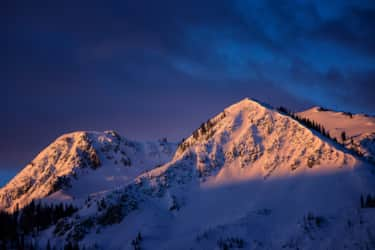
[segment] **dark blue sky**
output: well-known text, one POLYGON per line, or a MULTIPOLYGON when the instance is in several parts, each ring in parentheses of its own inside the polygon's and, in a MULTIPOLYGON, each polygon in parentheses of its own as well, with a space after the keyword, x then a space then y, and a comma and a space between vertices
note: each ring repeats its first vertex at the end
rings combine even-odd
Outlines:
POLYGON ((101 130, 114 129, 127 137, 145 140, 166 136, 172 140, 179 140, 187 135, 202 122, 228 105, 248 96, 276 105, 284 105, 296 110, 307 108, 311 105, 321 105, 331 108, 355 112, 375 113, 375 1, 247 1, 243 0, 185 1, 92 1, 29 1, 1 1, 0 16, 1 39, 0 100, 0 169, 20 169, 56 137, 65 132, 77 130, 101 130))

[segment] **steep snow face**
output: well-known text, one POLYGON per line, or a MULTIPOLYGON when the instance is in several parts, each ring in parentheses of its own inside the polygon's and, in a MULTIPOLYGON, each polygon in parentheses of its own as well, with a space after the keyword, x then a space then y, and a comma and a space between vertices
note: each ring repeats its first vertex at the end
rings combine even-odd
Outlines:
POLYGON ((298 116, 312 120, 322 125, 329 130, 330 135, 337 138, 338 141, 342 142, 341 133, 345 132, 346 136, 346 140, 343 142, 347 148, 352 149, 359 153, 371 161, 375 163, 375 117, 373 117, 361 114, 354 114, 329 110, 319 107, 314 107, 303 112, 297 113, 298 116))
POLYGON ((355 159, 350 155, 346 154, 318 136, 289 117, 281 114, 271 108, 249 99, 244 100, 228 108, 223 112, 205 123, 180 145, 174 157, 175 160, 186 157, 194 157, 197 169, 202 177, 215 173, 217 179, 224 182, 229 181, 233 178, 238 179, 275 176, 292 175, 308 169, 312 171, 325 171, 344 166, 351 166, 355 165, 355 159))
POLYGON ((241 241, 246 249, 340 249, 344 248, 355 249, 366 245, 374 233, 375 217, 371 210, 364 213, 359 210, 361 194, 368 194, 375 190, 374 175, 365 164, 348 154, 338 144, 331 144, 287 116, 280 114, 271 108, 249 99, 245 99, 227 109, 204 124, 179 146, 172 160, 166 164, 140 175, 130 184, 109 192, 97 194, 87 201, 73 217, 63 220, 41 237, 45 241, 49 238, 51 243, 59 248, 62 241, 78 241, 81 247, 105 249, 133 249, 132 241, 140 245, 142 249, 225 249, 226 244, 240 248, 241 241), (140 231, 142 235, 142 242, 133 241, 140 231), (357 236, 366 231, 370 232, 361 238, 357 236))
POLYGON ((52 200, 59 200, 86 199, 89 194, 107 190, 125 184, 141 173, 157 166, 170 160, 176 148, 176 144, 163 141, 144 143, 134 142, 120 136, 115 132, 109 131, 103 133, 97 132, 75 132, 61 136, 45 149, 28 165, 4 187, 0 191, 0 209, 13 210, 17 206, 21 208, 35 199, 47 197, 52 200))

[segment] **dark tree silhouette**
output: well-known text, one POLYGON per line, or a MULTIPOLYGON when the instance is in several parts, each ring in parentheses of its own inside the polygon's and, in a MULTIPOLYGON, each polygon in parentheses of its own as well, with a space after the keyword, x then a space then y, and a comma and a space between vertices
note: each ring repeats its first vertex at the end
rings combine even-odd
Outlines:
POLYGON ((331 138, 329 131, 322 125, 314 121, 307 118, 300 117, 291 111, 286 108, 281 106, 282 107, 277 108, 277 109, 279 112, 289 116, 294 119, 301 123, 303 125, 318 132, 324 136, 330 139, 334 140, 334 138, 331 138))
POLYGON ((341 136, 342 142, 345 142, 346 140, 346 135, 345 131, 342 131, 341 136))
MULTIPOLYGON (((37 235, 41 231, 56 223, 60 219, 71 215, 78 210, 71 205, 57 204, 58 205, 51 204, 51 205, 33 202, 19 210, 17 209, 12 213, 8 213, 0 210, 0 248, 7 249, 34 249, 35 247, 28 236, 37 235)), ((47 247, 51 247, 48 241, 47 247)))

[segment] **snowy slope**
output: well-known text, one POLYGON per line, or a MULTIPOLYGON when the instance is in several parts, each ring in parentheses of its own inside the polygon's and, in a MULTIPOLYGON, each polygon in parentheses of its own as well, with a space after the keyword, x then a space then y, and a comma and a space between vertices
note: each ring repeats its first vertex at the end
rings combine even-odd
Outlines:
POLYGON ((341 134, 344 130, 347 138, 344 143, 347 148, 352 149, 375 163, 375 117, 373 117, 361 114, 353 114, 324 109, 320 107, 314 107, 303 112, 297 113, 298 116, 310 119, 319 123, 329 130, 331 136, 336 137, 342 143, 341 134))
POLYGON ((131 141, 112 131, 104 132, 75 132, 61 136, 45 149, 28 165, 4 187, 0 191, 0 209, 5 209, 11 211, 17 206, 21 208, 29 203, 34 199, 44 198, 48 196, 47 200, 78 200, 87 199, 89 194, 100 192, 125 184, 141 173, 168 161, 172 158, 176 145, 165 141, 142 143, 131 141))
POLYGON ((375 192, 375 181, 373 169, 345 151, 339 145, 326 141, 288 116, 284 116, 268 106, 249 99, 244 99, 205 123, 179 146, 173 160, 158 168, 153 169, 137 177, 133 182, 113 190, 94 195, 73 217, 61 221, 40 237, 41 243, 49 238, 53 245, 58 246, 67 241, 79 242, 80 247, 106 249, 133 249, 131 243, 139 232, 143 235, 138 243, 142 249, 228 249, 225 247, 253 249, 358 249, 375 246, 375 212, 370 209, 360 209, 360 195, 375 192))

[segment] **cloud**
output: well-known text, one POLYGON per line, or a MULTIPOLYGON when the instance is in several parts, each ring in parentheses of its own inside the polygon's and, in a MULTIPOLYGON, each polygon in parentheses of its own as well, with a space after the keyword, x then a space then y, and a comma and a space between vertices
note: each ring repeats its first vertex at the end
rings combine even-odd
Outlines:
POLYGON ((113 127, 123 133, 146 139, 167 135, 177 140, 187 134, 203 121, 226 106, 246 96, 251 96, 272 104, 288 106, 296 110, 315 104, 349 111, 374 113, 374 44, 375 10, 373 1, 264 1, 197 1, 73 1, 69 0, 57 2, 43 1, 8 1, 0 11, 0 29, 4 39, 0 40, 0 51, 3 56, 0 60, 0 112, 6 122, 0 124, 1 149, 6 149, 0 157, 0 164, 10 157, 24 162, 56 136, 69 130, 84 129, 106 130, 113 127), (17 151, 27 152, 23 158, 17 158, 17 151), (26 140, 33 143, 21 150, 26 140))
POLYGON ((367 56, 375 56, 375 34, 373 31, 375 24, 375 9, 366 9, 359 7, 352 7, 345 9, 341 16, 325 21, 315 28, 311 35, 319 40, 330 41, 339 46, 342 46, 350 50, 354 50, 367 56))

